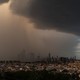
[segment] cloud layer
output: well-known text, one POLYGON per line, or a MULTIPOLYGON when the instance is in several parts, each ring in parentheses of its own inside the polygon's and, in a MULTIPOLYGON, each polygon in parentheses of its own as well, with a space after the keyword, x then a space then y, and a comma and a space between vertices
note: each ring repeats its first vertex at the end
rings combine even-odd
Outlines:
POLYGON ((80 12, 79 8, 80 10, 80 1, 78 0, 74 1, 76 0, 12 0, 11 7, 10 5, 11 10, 15 13, 23 16, 28 17, 30 18, 32 22, 37 23, 35 24, 39 27, 36 28, 47 29, 55 29, 61 31, 73 33, 79 35, 80 35, 80 12))
POLYGON ((10 0, 0 0, 0 4, 2 4, 8 2, 10 0))
MULTIPOLYGON (((27 15, 24 15, 27 17, 25 18, 21 16, 16 16, 14 13, 13 15, 9 9, 9 3, 7 4, 1 5, 0 8, 0 23, 1 21, 0 26, 0 60, 14 60, 19 58, 18 55, 19 54, 21 53, 24 48, 26 51, 27 57, 29 56, 31 52, 35 53, 36 56, 35 57, 39 56, 39 55, 43 57, 48 56, 48 53, 50 50, 51 54, 51 55, 58 56, 56 55, 61 56, 75 56, 76 54, 74 52, 75 48, 74 48, 77 44, 77 37, 72 35, 68 34, 61 33, 53 30, 44 30, 36 29, 32 26, 34 26, 34 24, 31 24, 28 20, 27 15)), ((25 10, 24 6, 25 7, 24 4, 25 5, 27 0, 16 0, 18 2, 14 4, 18 6, 19 1, 21 2, 23 7, 13 8, 19 10, 19 8, 23 10, 24 8, 25 10)), ((31 4, 26 5, 28 6, 31 4)), ((46 26, 43 27, 47 28, 46 26)), ((14 0, 13 0, 14 2, 16 1, 14 0)))

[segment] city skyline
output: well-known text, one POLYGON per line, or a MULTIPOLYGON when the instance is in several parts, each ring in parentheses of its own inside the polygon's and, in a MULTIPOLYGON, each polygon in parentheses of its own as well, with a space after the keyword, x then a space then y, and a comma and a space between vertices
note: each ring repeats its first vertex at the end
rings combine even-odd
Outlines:
MULTIPOLYGON (((61 0, 60 4, 57 3, 57 2, 59 2, 60 0, 57 0, 57 2, 54 2, 57 3, 57 5, 61 6, 61 4, 62 4, 62 7, 60 7, 60 10, 61 10, 63 16, 64 15, 63 13, 65 12, 67 12, 68 15, 66 15, 66 13, 65 13, 65 16, 61 18, 60 16, 61 16, 61 12, 60 15, 59 14, 55 15, 57 12, 55 11, 54 15, 53 15, 53 18, 55 16, 58 16, 54 18, 56 19, 56 23, 55 22, 54 19, 51 19, 52 14, 51 13, 53 13, 54 10, 52 12, 50 11, 51 13, 49 13, 43 9, 46 9, 46 7, 48 7, 50 10, 53 10, 49 8, 49 6, 47 6, 47 4, 45 4, 45 6, 43 5, 45 3, 45 0, 44 0, 44 3, 43 0, 38 0, 39 2, 37 2, 37 0, 34 0, 34 2, 33 2, 34 4, 31 3, 32 0, 28 1, 28 0, 0 0, 0 3, 2 3, 0 4, 0 21, 1 23, 0 23, 0 59, 3 59, 3 60, 5 59, 8 60, 8 59, 11 60, 11 59, 14 60, 14 59, 17 59, 17 56, 19 53, 21 53, 22 50, 25 49, 27 54, 26 55, 28 55, 29 53, 33 52, 33 53, 40 54, 41 56, 45 57, 48 53, 50 51, 52 55, 56 56, 57 55, 57 56, 68 56, 69 57, 69 56, 76 56, 77 58, 80 58, 80 54, 75 51, 79 51, 77 50, 78 49, 78 47, 80 47, 80 46, 78 46, 80 42, 78 41, 80 39, 79 34, 80 33, 79 30, 80 30, 80 28, 79 25, 77 25, 77 23, 79 24, 79 19, 76 18, 80 18, 78 17, 79 14, 76 13, 74 13, 75 12, 73 5, 74 4, 74 0, 73 0, 73 4, 71 4, 71 2, 69 2, 69 0, 66 1, 69 2, 71 4, 71 6, 69 5, 69 7, 67 7, 67 4, 65 0, 64 3, 66 4, 66 6, 64 6, 64 4, 62 3, 63 0, 61 0), (70 6, 70 10, 69 11, 67 11, 63 9, 63 6, 66 7, 68 10, 70 6), (27 14, 27 9, 29 10, 30 9, 30 15, 29 14, 27 14), (61 27, 62 23, 64 24, 65 28, 63 28, 63 26, 61 27), (44 15, 45 15, 46 12, 46 17, 48 15, 47 20, 44 15), (70 11, 72 6, 73 7, 73 10, 72 11, 70 11), (58 24, 58 22, 57 21, 60 21, 61 23, 58 24), (56 24, 58 24, 57 26, 59 25, 59 27, 56 27, 56 24), (73 22, 76 20, 78 21, 74 23, 73 22), (40 3, 38 7, 37 3, 40 3), (40 8, 40 5, 42 5, 42 8, 40 8), (68 24, 69 23, 69 21, 71 22, 71 24, 68 24), (70 11, 71 14, 69 14, 69 11, 70 11), (30 9, 30 5, 32 8, 30 9), (66 22, 66 20, 68 21, 68 23, 66 22), (31 14, 32 11, 33 15, 31 14), (44 10, 45 12, 42 12, 44 10), (65 26, 68 25, 68 27, 65 26), (35 6, 33 5, 36 4, 35 6), (74 15, 75 17, 72 16, 74 15), (28 4, 29 2, 30 4, 28 4), (69 17, 67 18, 67 16, 69 17), (31 6, 34 6, 34 7, 31 6), (72 14, 73 11, 73 14, 72 14), (36 13, 37 12, 37 14, 36 13), (51 14, 51 16, 50 15, 51 14), (60 20, 61 19, 61 21, 60 20), (71 25, 71 27, 70 26, 71 25)), ((50 3, 52 2, 53 3, 53 1, 52 0, 46 0, 46 3, 48 3, 50 1, 50 3)), ((78 1, 75 2, 77 4, 78 1)), ((52 6, 52 9, 54 6, 52 6)), ((77 9, 78 7, 75 7, 77 9)), ((76 12, 79 12, 76 10, 76 12)), ((49 3, 48 5, 50 5, 49 3)), ((55 8, 56 11, 56 8, 55 8)))

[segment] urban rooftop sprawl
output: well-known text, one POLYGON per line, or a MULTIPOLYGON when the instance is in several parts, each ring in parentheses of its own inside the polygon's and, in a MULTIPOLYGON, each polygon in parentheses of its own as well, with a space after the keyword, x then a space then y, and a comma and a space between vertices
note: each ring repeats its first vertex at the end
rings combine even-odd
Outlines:
POLYGON ((27 80, 25 79, 30 80, 45 80, 43 79, 49 80, 47 79, 54 80, 58 80, 58 78, 62 78, 59 80, 65 80, 66 77, 66 80, 79 80, 80 78, 80 60, 77 60, 76 57, 71 58, 65 57, 57 57, 59 56, 55 57, 51 57, 50 53, 48 57, 49 58, 44 59, 31 62, 27 62, 15 61, 0 61, 0 76, 1 80, 13 80, 11 79, 16 80, 27 80), (31 76, 33 77, 30 77, 31 76))

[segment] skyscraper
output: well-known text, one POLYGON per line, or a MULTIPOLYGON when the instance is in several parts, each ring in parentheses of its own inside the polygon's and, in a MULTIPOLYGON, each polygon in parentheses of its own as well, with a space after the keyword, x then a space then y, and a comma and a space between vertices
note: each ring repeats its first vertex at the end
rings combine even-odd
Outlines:
POLYGON ((23 49, 19 55, 18 54, 19 61, 24 62, 26 62, 26 51, 23 49))
POLYGON ((48 62, 51 62, 51 55, 49 51, 48 58, 48 62))
POLYGON ((35 55, 32 51, 31 53, 29 53, 30 62, 34 62, 35 60, 35 55))

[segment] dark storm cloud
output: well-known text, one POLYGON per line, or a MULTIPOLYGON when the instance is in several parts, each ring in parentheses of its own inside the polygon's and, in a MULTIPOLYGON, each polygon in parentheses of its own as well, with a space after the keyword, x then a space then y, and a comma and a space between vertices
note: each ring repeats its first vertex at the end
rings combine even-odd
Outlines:
MULTIPOLYGON (((1 5, 0 8, 0 23, 1 21, 0 26, 0 60, 15 60, 19 59, 18 55, 21 54, 24 49, 26 50, 26 56, 30 55, 31 57, 30 53, 34 53, 36 58, 38 56, 39 56, 40 53, 40 56, 45 57, 45 56, 47 57, 48 56, 48 52, 50 51, 52 55, 67 56, 74 56, 75 54, 73 53, 75 49, 73 48, 75 47, 77 43, 76 38, 77 40, 76 36, 70 35, 71 34, 66 34, 54 31, 55 30, 46 30, 34 29, 33 26, 34 24, 33 23, 31 24, 28 20, 28 19, 21 16, 17 16, 13 14, 9 11, 9 7, 8 9, 9 4, 5 4, 7 5, 1 5)), ((30 5, 26 3, 28 2, 24 2, 29 0, 27 0, 13 0, 14 3, 16 1, 14 9, 17 10, 17 9, 19 10, 20 8, 20 12, 22 9, 24 13, 25 6, 26 10, 28 7, 27 8, 26 6, 29 6, 30 5)), ((33 58, 28 57, 31 59, 33 58)), ((22 57, 24 55, 23 53, 22 57)))
POLYGON ((0 0, 0 4, 2 4, 8 2, 10 0, 0 0))
POLYGON ((80 32, 80 0, 12 0, 11 6, 10 7, 13 11, 15 13, 19 14, 23 16, 29 17, 31 20, 32 21, 36 23, 36 25, 41 26, 37 28, 46 29, 54 29, 62 31, 67 32, 78 34, 80 34, 79 30, 80 32))

